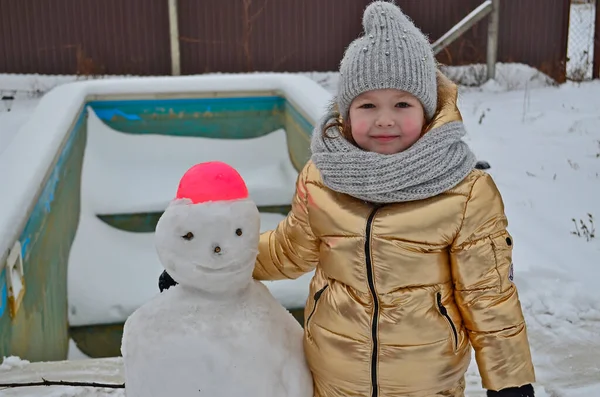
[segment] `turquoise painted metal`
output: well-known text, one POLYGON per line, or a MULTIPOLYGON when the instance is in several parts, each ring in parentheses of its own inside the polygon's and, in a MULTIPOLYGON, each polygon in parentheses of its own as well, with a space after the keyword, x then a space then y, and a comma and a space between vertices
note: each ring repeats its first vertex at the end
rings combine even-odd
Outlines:
POLYGON ((8 289, 6 281, 6 271, 4 268, 0 273, 0 317, 1 319, 4 313, 8 308, 7 309, 8 299, 8 289))
POLYGON ((87 104, 110 127, 121 132, 133 134, 149 134, 226 139, 246 139, 260 137, 281 128, 285 129, 290 157, 296 169, 300 170, 310 156, 309 145, 313 126, 289 100, 283 96, 266 94, 268 95, 172 99, 154 99, 91 101, 87 104))
MULTIPOLYGON (((281 128, 286 130, 290 159, 297 170, 301 169, 310 156, 309 147, 312 125, 304 115, 285 97, 268 92, 263 95, 256 93, 252 95, 233 94, 229 97, 218 97, 104 100, 98 97, 82 105, 82 110, 74 121, 56 161, 50 169, 19 239, 22 246, 26 292, 22 303, 14 318, 8 314, 5 270, 0 273, 0 356, 16 355, 31 361, 44 361, 61 360, 67 357, 69 334, 67 306, 67 273, 69 252, 77 229, 80 205, 81 174, 87 136, 85 109, 89 105, 107 125, 120 132, 139 135, 148 134, 229 139, 256 138, 281 128)), ((102 356, 115 350, 114 344, 121 340, 113 335, 123 324, 109 324, 74 330, 71 336, 81 342, 79 335, 85 335, 85 342, 78 346, 85 351, 94 351, 93 356, 102 356), (111 340, 110 345, 105 345, 104 340, 111 340)), ((148 233, 156 222, 157 214, 97 214, 114 227, 148 233)), ((287 202, 264 211, 287 211, 287 202)))
POLYGON ((229 139, 253 138, 262 136, 283 127, 283 118, 285 103, 285 99, 278 96, 256 96, 252 97, 175 99, 155 100, 95 101, 89 103, 99 117, 110 127, 123 132, 138 134, 154 134, 229 139))
POLYGON ((6 268, 0 278, 2 289, 2 308, 0 318, 0 356, 14 355, 32 361, 65 359, 68 351, 67 296, 67 267, 70 248, 77 228, 79 216, 81 171, 86 139, 86 126, 84 118, 80 116, 71 130, 53 167, 46 178, 42 189, 19 239, 21 246, 25 279, 25 293, 21 304, 13 319, 6 307, 6 268))

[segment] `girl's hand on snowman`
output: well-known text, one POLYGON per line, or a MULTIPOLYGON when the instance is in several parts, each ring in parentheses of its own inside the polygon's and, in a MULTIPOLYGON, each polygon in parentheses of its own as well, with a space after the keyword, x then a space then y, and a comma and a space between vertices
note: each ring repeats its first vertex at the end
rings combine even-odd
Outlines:
POLYGON ((528 384, 520 387, 515 387, 503 389, 499 391, 493 391, 487 390, 487 397, 534 397, 534 390, 532 384, 528 384))
POLYGON ((482 160, 479 161, 478 160, 475 166, 476 169, 485 170, 486 170, 491 168, 490 164, 486 161, 482 160))
POLYGON ((179 284, 174 280, 172 278, 167 272, 166 269, 159 277, 158 284, 160 292, 164 290, 168 289, 172 286, 179 284))

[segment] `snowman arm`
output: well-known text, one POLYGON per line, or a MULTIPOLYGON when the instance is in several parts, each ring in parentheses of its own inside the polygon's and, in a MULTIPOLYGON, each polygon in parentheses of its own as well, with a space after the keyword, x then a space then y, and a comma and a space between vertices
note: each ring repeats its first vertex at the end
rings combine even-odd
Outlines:
POLYGON ((172 286, 174 286, 178 284, 167 272, 168 271, 164 270, 159 277, 158 285, 159 287, 160 292, 161 292, 168 289, 172 286))
POLYGON ((319 240, 314 234, 309 223, 308 208, 307 178, 312 165, 310 161, 299 174, 296 184, 296 191, 292 203, 291 210, 287 217, 281 221, 275 230, 266 232, 261 235, 259 246, 259 252, 252 277, 258 280, 294 279, 313 270, 317 265, 319 258, 319 240))

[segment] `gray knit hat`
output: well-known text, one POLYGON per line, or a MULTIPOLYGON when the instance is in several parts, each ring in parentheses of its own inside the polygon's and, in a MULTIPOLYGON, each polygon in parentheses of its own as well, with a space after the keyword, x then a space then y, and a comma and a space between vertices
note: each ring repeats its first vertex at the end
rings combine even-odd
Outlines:
POLYGON ((346 118, 352 99, 364 92, 376 89, 393 88, 409 92, 421 101, 428 120, 432 118, 436 110, 437 100, 436 63, 431 45, 426 37, 396 5, 382 1, 374 1, 364 10, 363 25, 365 35, 358 38, 349 45, 340 64, 340 77, 337 96, 337 102, 341 116, 346 118))

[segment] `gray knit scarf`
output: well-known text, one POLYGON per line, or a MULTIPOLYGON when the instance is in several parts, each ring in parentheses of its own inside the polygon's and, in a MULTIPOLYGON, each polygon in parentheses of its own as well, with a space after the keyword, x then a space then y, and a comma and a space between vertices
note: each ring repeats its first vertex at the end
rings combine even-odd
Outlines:
POLYGON ((413 201, 433 197, 454 187, 468 175, 476 164, 476 157, 462 138, 466 133, 462 121, 450 122, 427 132, 413 146, 402 152, 391 155, 384 155, 374 152, 365 151, 355 146, 344 138, 337 127, 331 127, 327 132, 327 137, 323 137, 322 131, 326 124, 336 120, 337 114, 330 112, 321 121, 312 133, 311 148, 312 154, 311 159, 321 173, 325 186, 337 192, 344 193, 359 199, 374 203, 387 203, 413 201))

